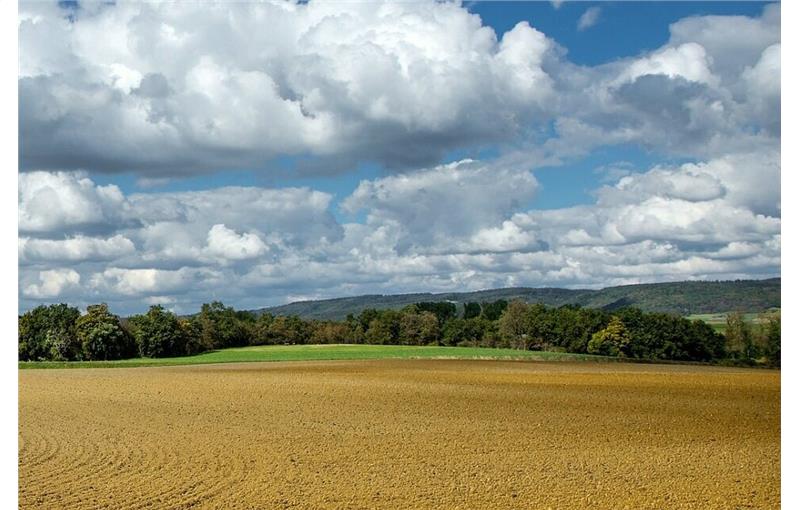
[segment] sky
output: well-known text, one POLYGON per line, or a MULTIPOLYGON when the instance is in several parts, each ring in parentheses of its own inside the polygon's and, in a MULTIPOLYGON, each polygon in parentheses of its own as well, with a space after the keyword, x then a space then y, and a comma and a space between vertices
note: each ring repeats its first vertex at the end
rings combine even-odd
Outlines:
POLYGON ((166 2, 104 3, 23 1, 19 5, 19 116, 18 243, 20 311, 56 301, 79 306, 106 301, 117 314, 139 313, 158 303, 179 313, 192 313, 211 300, 246 309, 310 299, 377 293, 460 291, 512 286, 596 288, 630 283, 780 277, 781 227, 780 184, 780 4, 763 2, 312 2, 166 2))

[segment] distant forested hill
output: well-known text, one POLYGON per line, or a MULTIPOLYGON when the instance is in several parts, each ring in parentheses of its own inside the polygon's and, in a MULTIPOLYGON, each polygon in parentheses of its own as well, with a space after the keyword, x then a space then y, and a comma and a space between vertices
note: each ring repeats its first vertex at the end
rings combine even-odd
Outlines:
POLYGON ((391 295, 367 295, 321 300, 296 302, 285 305, 260 309, 257 313, 268 312, 274 315, 296 315, 308 319, 342 320, 350 313, 358 315, 365 308, 388 309, 399 309, 410 304, 427 301, 447 301, 456 302, 460 311, 462 302, 490 302, 500 299, 510 300, 521 299, 529 303, 539 302, 551 306, 570 304, 611 310, 628 306, 634 306, 648 312, 665 312, 683 315, 725 312, 735 310, 758 312, 774 307, 780 307, 780 277, 762 280, 711 281, 694 281, 631 285, 611 287, 600 290, 547 288, 509 288, 460 293, 426 293, 391 295))

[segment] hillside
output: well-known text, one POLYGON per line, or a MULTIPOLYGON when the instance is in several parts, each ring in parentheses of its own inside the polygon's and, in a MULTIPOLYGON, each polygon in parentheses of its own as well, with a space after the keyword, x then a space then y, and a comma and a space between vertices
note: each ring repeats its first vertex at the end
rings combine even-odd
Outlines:
POLYGON ((451 301, 460 304, 466 302, 489 302, 501 299, 521 299, 529 303, 538 302, 551 306, 571 304, 612 310, 626 306, 634 306, 650 312, 664 312, 682 315, 725 312, 733 310, 756 312, 780 306, 780 277, 762 280, 711 281, 693 281, 629 285, 605 288, 600 290, 549 288, 508 288, 459 293, 424 293, 393 295, 370 295, 298 302, 256 310, 257 313, 269 312, 275 315, 296 315, 309 319, 342 320, 350 313, 357 314, 367 308, 388 309, 398 309, 410 304, 425 301, 451 301))

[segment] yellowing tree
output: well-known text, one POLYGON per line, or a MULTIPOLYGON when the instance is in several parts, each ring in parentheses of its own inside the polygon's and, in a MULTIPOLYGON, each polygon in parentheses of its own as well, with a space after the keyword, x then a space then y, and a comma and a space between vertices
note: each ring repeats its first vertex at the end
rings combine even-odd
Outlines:
POLYGON ((630 336, 624 324, 620 318, 616 316, 612 316, 611 320, 606 328, 593 334, 591 339, 588 344, 587 351, 592 354, 596 354, 612 356, 624 356, 627 348, 630 342, 630 336))

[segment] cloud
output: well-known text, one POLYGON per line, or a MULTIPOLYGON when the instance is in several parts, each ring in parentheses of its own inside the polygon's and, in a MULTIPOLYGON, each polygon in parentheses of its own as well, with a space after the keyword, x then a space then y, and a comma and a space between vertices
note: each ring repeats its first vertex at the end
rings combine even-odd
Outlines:
POLYGON ((781 79, 780 60, 781 45, 777 43, 765 48, 756 64, 745 69, 742 74, 742 79, 747 96, 747 104, 752 110, 752 116, 757 120, 756 125, 763 126, 764 130, 774 136, 779 136, 781 127, 780 88, 781 79))
POLYGON ((361 182, 354 192, 342 202, 343 209, 350 212, 366 209, 368 225, 394 229, 397 233, 396 247, 402 251, 410 249, 435 251, 454 239, 464 239, 476 234, 481 227, 493 227, 532 200, 538 186, 537 181, 529 171, 495 167, 470 160, 457 162, 396 176, 361 182))
POLYGON ((537 244, 536 233, 525 230, 512 220, 504 220, 501 226, 497 227, 482 228, 473 235, 470 241, 473 250, 480 252, 503 252, 522 251, 533 248, 535 249, 540 248, 537 244))
POLYGON ((75 237, 62 240, 39 239, 24 237, 19 239, 18 254, 20 264, 46 261, 50 262, 61 261, 79 262, 88 261, 112 260, 135 253, 135 247, 131 240, 120 234, 106 239, 86 237, 79 235, 75 237))
MULTIPOLYGON (((325 2, 294 4, 245 3, 204 5, 190 3, 86 5, 71 22, 57 5, 31 1, 20 6, 20 152, 22 169, 83 169, 95 172, 134 171, 143 184, 230 167, 268 173, 337 174, 373 162, 397 172, 436 165, 452 149, 512 144, 530 163, 557 164, 611 143, 634 143, 661 154, 707 160, 732 151, 752 151, 768 143, 777 146, 780 127, 779 103, 780 7, 767 4, 761 16, 693 16, 670 25, 670 39, 659 49, 593 66, 571 64, 566 50, 525 21, 500 35, 461 5, 437 2, 365 3, 342 11, 340 4, 325 2), (260 30, 266 19, 281 30, 260 30), (550 125, 557 129, 542 140, 550 125), (102 35, 107 44, 93 44, 102 35)), ((588 19, 601 12, 594 6, 583 14, 588 19)))
POLYGON ((80 282, 80 276, 75 270, 68 268, 60 268, 41 271, 38 273, 39 283, 26 286, 23 293, 26 297, 44 299, 55 298, 64 296, 66 292, 76 289, 80 282))
POLYGON ((268 161, 284 155, 326 158, 335 164, 317 166, 320 173, 362 161, 375 161, 392 168, 427 165, 438 160, 447 150, 470 145, 508 139, 537 117, 552 93, 552 83, 542 68, 544 56, 554 47, 549 39, 523 21, 501 37, 458 4, 434 2, 368 3, 346 6, 329 2, 196 4, 190 3, 83 4, 71 21, 57 4, 30 2, 20 4, 20 103, 21 165, 23 169, 89 169, 102 172, 133 171, 150 178, 198 173, 221 168, 263 168, 268 161))
POLYGON ((20 240, 22 306, 59 299, 88 303, 105 300, 126 312, 141 311, 142 303, 167 301, 179 313, 189 313, 211 299, 221 299, 241 307, 258 307, 282 301, 289 295, 333 296, 358 294, 459 290, 521 285, 594 286, 699 278, 739 278, 780 274, 780 177, 778 152, 741 153, 677 166, 661 165, 645 170, 628 165, 624 174, 594 190, 594 203, 558 209, 532 209, 537 193, 545 193, 529 170, 502 163, 470 160, 362 181, 350 196, 333 205, 331 195, 304 188, 277 189, 242 187, 178 193, 140 193, 120 197, 142 221, 131 226, 121 217, 118 233, 109 238, 76 236, 61 240, 48 239, 54 232, 25 235, 20 240), (338 205, 347 213, 365 213, 365 222, 338 223, 328 210, 338 205), (63 268, 64 261, 74 262, 73 268, 63 268))
POLYGON ((714 72, 719 76, 724 84, 737 81, 746 67, 757 60, 765 48, 780 42, 780 5, 776 3, 765 4, 762 15, 757 17, 739 16, 693 16, 684 18, 670 25, 670 40, 668 45, 673 47, 688 43, 696 43, 703 47, 713 64, 714 72))
POLYGON ((656 167, 645 173, 630 174, 620 177, 614 186, 606 186, 597 190, 598 203, 604 205, 618 205, 637 202, 644 196, 652 196, 669 199, 675 199, 692 202, 700 202, 709 201, 723 197, 726 193, 726 189, 718 177, 706 169, 706 165, 698 165, 688 164, 677 168, 670 168, 656 167))
POLYGON ((19 174, 19 230, 24 233, 33 233, 102 232, 120 224, 129 207, 119 188, 114 185, 96 186, 85 173, 49 172, 27 172, 19 174))
POLYGON ((642 58, 637 59, 631 62, 615 81, 615 84, 635 81, 638 77, 650 75, 663 75, 673 79, 679 77, 691 82, 698 82, 712 85, 716 83, 716 79, 710 69, 711 61, 702 45, 693 42, 689 42, 676 47, 667 47, 642 58))
POLYGON ((71 23, 57 5, 35 2, 20 4, 20 116, 22 173, 19 178, 20 307, 62 299, 78 305, 107 300, 120 313, 140 312, 147 303, 167 303, 179 313, 195 312, 201 303, 217 298, 243 308, 283 302, 287 297, 458 290, 525 285, 596 286, 670 280, 780 275, 780 8, 768 5, 760 17, 696 16, 671 24, 669 41, 655 50, 594 66, 574 65, 558 44, 524 22, 499 37, 460 5, 445 3, 357 4, 343 13, 336 4, 83 4, 71 23), (229 168, 275 171, 274 158, 301 163, 302 171, 331 174, 376 161, 389 171, 336 194, 305 187, 228 186, 198 191, 126 193, 116 186, 98 184, 97 173, 131 169, 140 183, 157 185, 184 175, 229 168), (535 179, 536 168, 578 160, 600 148, 624 144, 644 149, 658 163, 647 169, 625 162, 606 169, 590 203, 558 209, 537 209, 537 198, 553 192, 535 179), (474 155, 491 142, 499 154, 441 164, 443 154, 456 147, 469 147, 474 155))
POLYGON ((213 255, 225 260, 239 260, 255 258, 260 256, 266 252, 268 248, 256 233, 244 233, 241 235, 237 234, 234 230, 226 228, 224 224, 216 224, 208 231, 208 251, 213 255))
POLYGON ((619 59, 595 66, 577 66, 563 58, 545 61, 544 67, 559 92, 547 112, 553 119, 553 136, 534 138, 526 144, 518 145, 511 157, 550 166, 586 156, 599 147, 618 144, 635 144, 659 155, 704 160, 714 159, 731 153, 755 152, 765 147, 780 150, 780 94, 779 65, 780 11, 775 5, 767 5, 761 16, 697 16, 678 21, 670 26, 670 39, 661 47, 633 57, 619 59), (758 75, 763 76, 763 94, 757 91, 758 75), (741 31, 737 36, 731 26, 741 31))
POLYGON ((340 240, 344 232, 330 211, 331 194, 304 188, 222 187, 210 190, 173 193, 140 193, 129 196, 133 210, 145 226, 131 234, 145 248, 141 260, 147 264, 173 267, 177 265, 205 263, 223 259, 230 263, 246 263, 262 256, 272 256, 283 248, 312 250, 340 240))
POLYGON ((581 15, 579 19, 577 24, 577 28, 579 31, 583 31, 597 24, 600 18, 601 13, 601 9, 598 7, 590 7, 581 15))
POLYGON ((101 272, 93 274, 88 283, 89 287, 102 293, 120 294, 126 296, 141 296, 148 295, 153 296, 165 293, 181 294, 195 288, 206 289, 212 285, 218 285, 223 283, 220 272, 207 269, 183 268, 176 270, 142 269, 131 269, 111 267, 101 272))

